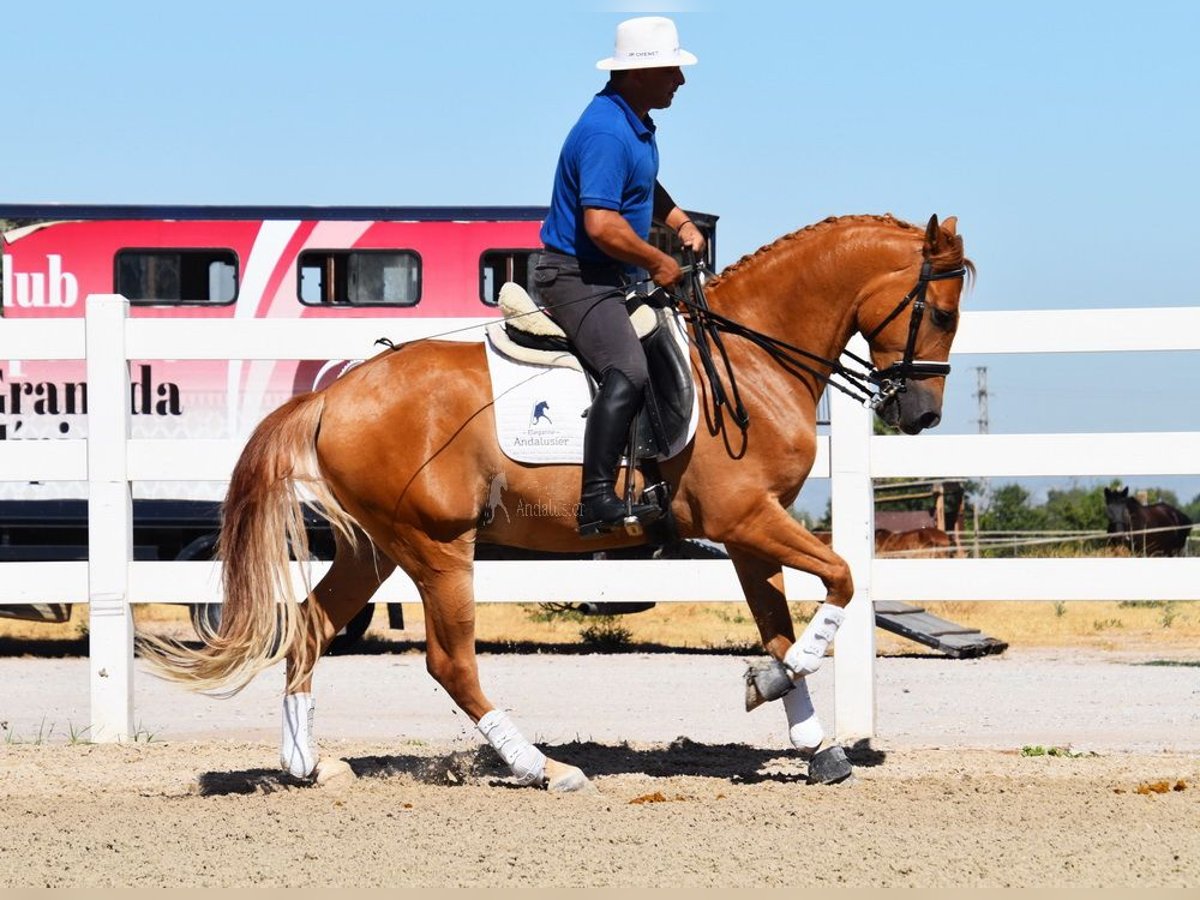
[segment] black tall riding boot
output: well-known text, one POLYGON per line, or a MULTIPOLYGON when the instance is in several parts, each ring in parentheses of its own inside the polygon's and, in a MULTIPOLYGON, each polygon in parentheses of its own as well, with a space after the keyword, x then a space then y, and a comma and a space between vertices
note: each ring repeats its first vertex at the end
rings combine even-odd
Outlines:
POLYGON ((583 537, 592 537, 622 528, 630 515, 644 525, 655 520, 662 514, 659 506, 634 502, 631 513, 627 512, 625 502, 615 494, 615 482, 622 455, 628 443, 631 424, 642 403, 642 394, 623 373, 615 369, 608 369, 588 413, 585 427, 581 503, 578 519, 579 534, 583 537))

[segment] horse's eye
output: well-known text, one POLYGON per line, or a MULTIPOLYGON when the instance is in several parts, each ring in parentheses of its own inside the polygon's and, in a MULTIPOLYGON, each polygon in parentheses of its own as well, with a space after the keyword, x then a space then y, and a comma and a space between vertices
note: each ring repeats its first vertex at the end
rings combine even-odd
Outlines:
POLYGON ((953 328, 957 320, 957 315, 953 312, 943 310, 934 306, 930 306, 930 321, 936 327, 943 330, 949 330, 953 328))

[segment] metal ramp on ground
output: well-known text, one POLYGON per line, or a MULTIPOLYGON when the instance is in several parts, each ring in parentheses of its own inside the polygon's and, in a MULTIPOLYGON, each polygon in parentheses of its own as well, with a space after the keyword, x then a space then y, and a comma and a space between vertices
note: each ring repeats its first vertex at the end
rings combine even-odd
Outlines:
POLYGON ((876 626, 885 630, 930 647, 952 658, 970 658, 1001 653, 1008 647, 1007 642, 985 635, 978 629, 969 628, 938 617, 917 606, 896 601, 878 601, 874 603, 876 626))

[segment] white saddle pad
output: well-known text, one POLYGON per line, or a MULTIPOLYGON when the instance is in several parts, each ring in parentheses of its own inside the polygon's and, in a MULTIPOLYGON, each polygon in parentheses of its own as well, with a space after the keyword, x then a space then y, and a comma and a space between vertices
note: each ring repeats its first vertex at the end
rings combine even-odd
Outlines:
MULTIPOLYGON (((494 417, 500 446, 505 455, 517 462, 539 464, 581 464, 586 411, 590 405, 591 399, 584 373, 561 367, 545 367, 511 360, 499 354, 489 340, 484 340, 485 349, 492 385, 494 417)), ((695 391, 686 439, 671 448, 671 456, 680 452, 694 437, 699 417, 699 391, 695 391)), ((687 336, 678 318, 666 324, 686 354, 688 346, 687 336)))

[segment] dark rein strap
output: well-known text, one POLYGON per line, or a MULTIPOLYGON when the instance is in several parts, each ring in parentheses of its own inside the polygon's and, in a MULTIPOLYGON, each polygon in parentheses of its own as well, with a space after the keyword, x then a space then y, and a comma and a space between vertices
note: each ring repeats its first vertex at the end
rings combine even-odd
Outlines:
POLYGON ((735 375, 721 336, 721 327, 730 333, 736 333, 737 323, 713 312, 709 306, 704 292, 701 266, 695 260, 689 249, 685 252, 691 257, 688 276, 693 298, 690 302, 686 296, 680 295, 675 298, 684 306, 692 311, 688 319, 693 325, 697 351, 711 387, 713 422, 719 423, 721 407, 728 407, 728 397, 713 360, 710 342, 718 348, 734 400, 734 406, 731 411, 734 421, 743 432, 749 427, 749 415, 742 402, 735 375))
MULTIPOLYGON (((868 361, 845 349, 840 353, 864 369, 859 371, 759 331, 713 311, 708 304, 704 289, 705 265, 695 258, 690 248, 683 248, 688 260, 685 270, 693 300, 680 293, 668 293, 672 303, 687 309, 686 319, 692 324, 697 348, 713 396, 712 420, 719 425, 722 407, 729 407, 729 398, 712 354, 712 347, 717 347, 733 399, 732 418, 743 432, 749 427, 750 417, 741 400, 735 374, 721 335, 727 333, 748 340, 761 348, 787 372, 797 378, 806 373, 874 410, 892 396, 905 390, 907 378, 945 376, 951 368, 945 363, 914 360, 915 344, 926 303, 926 290, 929 282, 966 276, 965 266, 934 273, 930 261, 924 261, 917 284, 867 337, 870 342, 912 302, 913 310, 903 360, 879 371, 868 361), (841 378, 846 384, 832 380, 834 376, 841 378)), ((473 330, 480 326, 468 325, 417 340, 431 340, 473 330)), ((408 343, 396 344, 386 337, 375 341, 396 351, 408 343)), ((581 302, 611 292, 611 287, 596 293, 570 302, 581 302)), ((541 314, 540 309, 519 316, 541 314)), ((636 284, 650 284, 646 279, 636 284)))
POLYGON ((711 387, 713 420, 719 421, 721 407, 729 407, 729 399, 714 361, 710 344, 718 349, 733 398, 732 417, 743 432, 749 427, 749 416, 741 400, 735 374, 721 338, 722 331, 748 340, 761 348, 794 378, 806 373, 864 404, 876 408, 889 397, 905 390, 905 379, 945 375, 950 371, 947 363, 914 361, 916 340, 926 303, 926 290, 929 282, 961 277, 966 273, 964 267, 935 273, 929 261, 924 261, 917 284, 867 337, 870 342, 912 303, 913 309, 903 360, 881 370, 847 349, 841 353, 864 370, 857 371, 836 360, 831 360, 756 330, 711 310, 704 292, 703 264, 691 258, 688 267, 688 283, 693 299, 681 294, 674 299, 688 310, 687 319, 693 326, 698 353, 711 387), (832 379, 838 376, 845 384, 832 379))

